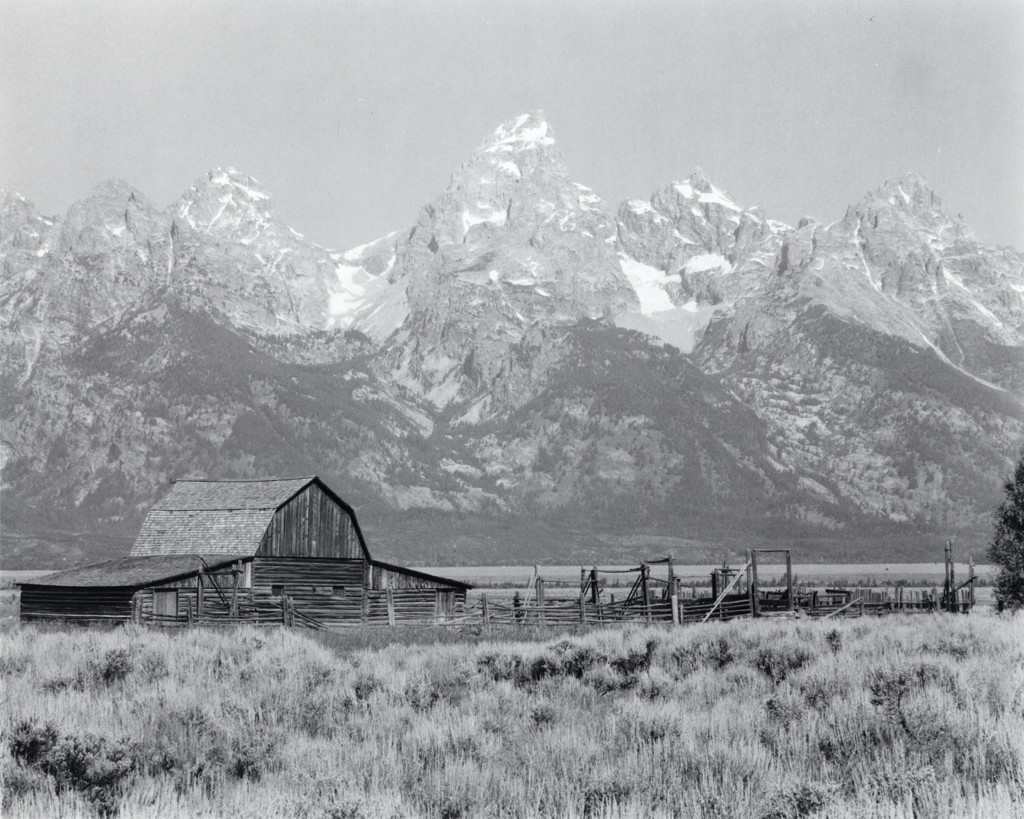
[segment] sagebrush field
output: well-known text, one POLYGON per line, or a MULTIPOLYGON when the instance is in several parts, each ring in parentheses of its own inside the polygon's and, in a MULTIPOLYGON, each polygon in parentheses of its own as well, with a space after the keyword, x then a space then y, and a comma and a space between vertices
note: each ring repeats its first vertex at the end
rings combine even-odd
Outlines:
POLYGON ((920 615, 849 621, 751 621, 673 629, 656 627, 568 634, 389 632, 316 636, 283 629, 161 632, 127 628, 104 632, 8 627, 1 640, 3 815, 14 817, 118 815, 129 817, 324 817, 631 816, 728 817, 1013 816, 1024 809, 1024 618, 920 615))

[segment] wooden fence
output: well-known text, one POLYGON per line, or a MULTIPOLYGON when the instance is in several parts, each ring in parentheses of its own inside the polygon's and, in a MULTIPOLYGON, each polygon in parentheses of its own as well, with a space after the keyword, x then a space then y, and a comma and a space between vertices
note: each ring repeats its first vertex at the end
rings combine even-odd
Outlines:
POLYGON ((523 627, 596 626, 636 623, 692 624, 771 616, 805 616, 817 618, 878 616, 903 612, 969 612, 974 603, 974 571, 960 587, 952 583, 952 570, 948 569, 946 586, 929 589, 804 589, 794 586, 790 554, 786 551, 785 588, 761 588, 758 575, 758 551, 753 549, 742 567, 715 569, 710 578, 711 596, 702 595, 696 586, 685 586, 676 575, 672 558, 646 562, 631 569, 582 569, 578 590, 547 584, 536 566, 525 597, 483 593, 473 604, 467 604, 464 591, 442 601, 435 589, 401 589, 363 590, 347 599, 330 598, 314 593, 273 596, 248 590, 237 590, 196 600, 195 590, 182 589, 177 615, 156 614, 146 598, 134 602, 132 620, 159 625, 251 624, 336 629, 355 627, 396 627, 411 625, 523 627), (601 575, 631 575, 627 593, 616 600, 614 591, 601 583, 601 575), (667 577, 652 577, 651 567, 662 564, 667 568, 667 577))

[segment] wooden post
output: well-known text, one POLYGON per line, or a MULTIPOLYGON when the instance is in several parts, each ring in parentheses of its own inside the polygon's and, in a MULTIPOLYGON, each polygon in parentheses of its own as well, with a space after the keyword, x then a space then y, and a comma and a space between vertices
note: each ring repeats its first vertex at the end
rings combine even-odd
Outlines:
POLYGON ((756 617, 760 616, 760 608, 758 594, 758 588, 759 584, 757 560, 757 550, 753 549, 750 554, 752 583, 751 584, 751 597, 752 615, 756 617))
POLYGON ((652 617, 650 602, 648 578, 650 569, 646 562, 642 562, 641 567, 641 591, 643 595, 645 618, 647 623, 651 623, 652 617))
POLYGON ((580 619, 581 625, 586 625, 586 599, 585 595, 581 595, 579 599, 580 615, 580 619))
POLYGON ((598 606, 599 602, 598 570, 596 566, 593 566, 591 572, 591 587, 592 603, 598 606))
POLYGON ((545 624, 544 609, 544 582, 542 578, 538 576, 535 583, 536 593, 536 600, 538 608, 538 619, 539 625, 544 626, 545 624))
POLYGON ((230 606, 230 616, 237 619, 238 613, 238 609, 237 596, 240 570, 240 561, 232 566, 232 592, 230 606))
POLYGON ((970 582, 969 587, 969 605, 972 612, 975 606, 975 585, 976 579, 974 561, 972 554, 969 564, 969 578, 970 582))
POLYGON ((953 547, 952 540, 948 540, 949 564, 949 579, 951 594, 950 606, 949 611, 954 612, 958 611, 955 576, 955 571, 953 547))
POLYGON ((670 554, 667 558, 667 581, 668 585, 667 587, 669 596, 676 594, 675 587, 675 577, 673 556, 670 554))
POLYGON ((788 596, 788 610, 791 614, 795 609, 792 566, 791 550, 786 549, 786 564, 788 596))
POLYGON ((752 579, 751 556, 751 550, 746 550, 746 560, 747 564, 746 569, 746 590, 749 598, 751 587, 752 579))
POLYGON ((204 572, 201 563, 197 578, 197 616, 202 619, 204 612, 204 572))
POLYGON ((679 625, 680 621, 679 610, 679 599, 676 584, 673 578, 673 581, 670 587, 670 604, 672 621, 673 625, 679 625))
POLYGON ((486 594, 482 594, 481 599, 482 615, 483 627, 487 630, 489 630, 490 622, 489 608, 486 594))
POLYGON ((944 589, 942 602, 943 602, 942 608, 948 612, 950 609, 951 586, 950 569, 950 542, 948 539, 944 547, 944 589))
POLYGON ((933 609, 937 611, 940 610, 940 604, 937 587, 934 585, 932 590, 933 596, 932 605, 933 609))
POLYGON ((390 585, 385 591, 387 611, 388 623, 389 627, 394 628, 395 626, 395 613, 393 591, 390 585))

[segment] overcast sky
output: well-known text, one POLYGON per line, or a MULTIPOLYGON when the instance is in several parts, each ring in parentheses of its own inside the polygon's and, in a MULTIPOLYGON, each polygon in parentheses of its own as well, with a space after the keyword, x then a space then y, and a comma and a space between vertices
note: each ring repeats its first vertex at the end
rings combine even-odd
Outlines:
POLYGON ((573 178, 597 190, 612 212, 625 197, 641 197, 700 166, 741 205, 761 205, 768 216, 793 223, 805 214, 830 222, 884 180, 912 170, 927 177, 951 214, 962 213, 982 240, 1024 248, 1024 4, 1018 0, 691 2, 684 0, 559 0, 303 2, 254 0, 55 2, 44 0, 0 0, 0 184, 32 199, 44 214, 60 213, 105 178, 123 177, 161 207, 172 204, 196 177, 219 165, 235 167, 261 180, 285 222, 321 244, 344 249, 413 223, 421 206, 443 190, 453 169, 501 122, 536 108, 545 110, 573 178))

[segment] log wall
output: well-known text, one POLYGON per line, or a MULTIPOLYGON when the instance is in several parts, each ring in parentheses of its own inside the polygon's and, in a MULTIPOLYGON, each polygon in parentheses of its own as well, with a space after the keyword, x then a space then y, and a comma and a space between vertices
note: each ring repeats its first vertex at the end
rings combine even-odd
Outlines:
POLYGON ((23 621, 47 621, 62 620, 81 623, 126 622, 131 618, 132 604, 132 590, 123 588, 35 586, 26 584, 21 586, 20 603, 20 616, 23 621))

